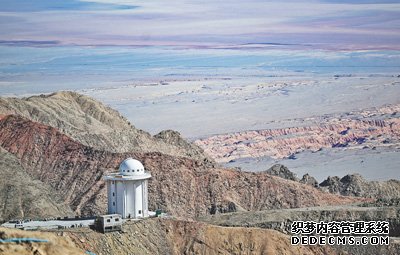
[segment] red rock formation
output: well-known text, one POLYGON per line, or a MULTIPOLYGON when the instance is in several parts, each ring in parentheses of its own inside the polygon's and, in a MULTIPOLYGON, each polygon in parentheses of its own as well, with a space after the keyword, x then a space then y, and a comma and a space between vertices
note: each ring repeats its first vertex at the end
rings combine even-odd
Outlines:
POLYGON ((318 125, 311 126, 261 130, 255 131, 248 131, 212 136, 205 139, 197 140, 195 143, 204 149, 207 154, 212 156, 218 162, 226 162, 239 158, 268 156, 274 158, 282 158, 287 157, 295 153, 307 150, 316 151, 322 148, 340 147, 375 146, 385 146, 388 144, 398 144, 400 140, 400 118, 387 118, 383 120, 378 119, 374 120, 333 119, 318 125))

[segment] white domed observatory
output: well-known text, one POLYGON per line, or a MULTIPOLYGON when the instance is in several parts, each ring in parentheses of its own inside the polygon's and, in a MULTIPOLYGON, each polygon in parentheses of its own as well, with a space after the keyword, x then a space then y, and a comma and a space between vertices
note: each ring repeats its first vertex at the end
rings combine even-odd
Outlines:
POLYGON ((136 218, 147 217, 149 216, 148 207, 148 179, 151 178, 151 174, 145 170, 141 162, 132 158, 128 158, 121 163, 119 169, 119 173, 113 173, 106 176, 104 178, 107 184, 108 202, 108 214, 120 214, 124 218, 136 218))

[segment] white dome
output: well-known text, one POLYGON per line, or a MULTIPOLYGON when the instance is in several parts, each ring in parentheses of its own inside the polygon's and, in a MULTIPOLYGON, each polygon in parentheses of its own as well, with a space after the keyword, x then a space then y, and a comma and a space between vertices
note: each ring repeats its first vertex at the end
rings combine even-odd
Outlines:
POLYGON ((144 174, 144 167, 140 161, 130 158, 126 158, 120 165, 119 170, 120 174, 125 175, 140 175, 144 174))

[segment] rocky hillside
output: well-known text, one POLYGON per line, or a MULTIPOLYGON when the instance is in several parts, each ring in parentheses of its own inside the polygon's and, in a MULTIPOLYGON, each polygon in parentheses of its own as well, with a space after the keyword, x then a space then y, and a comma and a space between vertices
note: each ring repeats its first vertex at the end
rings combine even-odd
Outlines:
POLYGON ((291 172, 286 166, 280 164, 276 164, 274 165, 265 171, 267 173, 271 175, 280 177, 285 179, 294 181, 298 182, 299 180, 295 173, 291 172))
POLYGON ((15 255, 83 255, 86 250, 98 255, 123 254, 141 255, 146 254, 169 254, 173 255, 190 254, 263 254, 292 255, 303 254, 307 255, 338 254, 331 247, 299 246, 291 246, 288 236, 273 230, 241 228, 228 228, 215 226, 197 222, 167 219, 148 219, 138 222, 125 224, 122 233, 118 232, 103 234, 87 229, 79 229, 66 231, 40 232, 15 230, 0 228, 0 238, 24 238, 28 237, 49 241, 45 243, 10 243, 0 245, 0 254, 15 255))
POLYGON ((274 208, 287 208, 350 203, 363 200, 324 193, 306 185, 276 177, 263 173, 252 173, 211 167, 208 163, 201 160, 190 159, 185 157, 175 157, 157 152, 141 153, 114 153, 107 151, 97 150, 79 143, 54 128, 17 116, 10 115, 3 117, 0 121, 0 146, 16 157, 27 172, 33 177, 49 185, 59 193, 65 201, 77 214, 93 214, 104 213, 106 209, 106 194, 105 187, 102 177, 107 172, 116 171, 120 162, 130 156, 138 159, 143 162, 145 167, 152 172, 153 177, 149 184, 150 204, 151 209, 161 208, 174 215, 192 217, 212 213, 240 210, 258 210, 274 208))
POLYGON ((318 222, 322 221, 326 222, 335 221, 388 221, 390 229, 389 231, 390 241, 390 245, 368 245, 364 246, 360 245, 342 245, 330 246, 333 250, 325 254, 358 254, 362 255, 373 254, 388 254, 395 255, 400 254, 400 207, 394 207, 370 208, 346 206, 338 207, 327 207, 305 208, 287 209, 251 212, 243 212, 223 214, 203 217, 201 220, 210 224, 232 227, 246 227, 250 229, 256 228, 271 229, 290 235, 290 228, 293 221, 311 221, 318 222))
POLYGON ((328 207, 296 208, 290 209, 284 209, 250 212, 243 212, 231 213, 201 217, 201 221, 216 225, 232 227, 254 227, 270 229, 274 229, 286 234, 290 234, 290 228, 293 221, 311 221, 318 222, 322 221, 326 222, 337 221, 389 221, 389 231, 391 237, 400 237, 400 207, 369 207, 347 206, 330 206, 328 207))
POLYGON ((72 215, 74 214, 68 205, 63 202, 58 194, 51 186, 46 184, 39 180, 34 180, 24 169, 16 157, 2 148, 0 148, 0 206, 0 222, 7 219, 36 218, 65 215, 72 215))
POLYGON ((282 255, 297 254, 336 254, 333 250, 328 247, 319 247, 291 246, 289 237, 274 230, 241 228, 228 228, 209 225, 204 223, 189 221, 166 219, 151 219, 133 223, 129 223, 124 226, 123 233, 111 233, 104 235, 89 230, 82 232, 65 232, 64 234, 71 238, 79 248, 92 251, 99 255, 114 254, 207 254, 278 254, 282 255))
POLYGON ((123 231, 104 234, 99 233, 86 228, 71 229, 63 231, 57 230, 50 232, 25 231, 0 228, 0 238, 4 239, 13 238, 35 238, 50 241, 45 243, 10 243, 0 245, 0 254, 52 255, 65 254, 83 254, 86 250, 98 255, 119 254, 201 254, 249 254, 294 255, 301 254, 308 255, 327 254, 334 255, 339 254, 372 255, 378 254, 397 255, 400 250, 400 242, 396 239, 391 238, 389 246, 290 246, 290 236, 271 229, 244 227, 223 227, 199 222, 173 219, 153 218, 135 222, 127 222, 123 227, 123 231))
POLYGON ((122 116, 116 111, 89 97, 73 92, 59 92, 48 95, 34 96, 26 98, 0 98, 0 114, 5 115, 12 114, 22 116, 34 121, 53 127, 77 141, 83 144, 99 150, 104 150, 114 152, 160 152, 171 155, 188 157, 208 161, 209 159, 203 154, 203 150, 196 145, 192 144, 181 138, 179 133, 174 131, 164 131, 153 137, 148 133, 138 129, 133 126, 122 116))
POLYGON ((385 199, 389 200, 395 198, 400 198, 400 180, 376 181, 368 181, 364 179, 361 175, 357 174, 350 174, 340 178, 336 176, 332 177, 329 177, 321 183, 319 185, 320 189, 329 191, 330 193, 343 195, 348 196, 366 197, 375 198, 385 199))
MULTIPOLYGON (((191 221, 195 218, 229 212, 240 212, 257 215, 258 211, 269 209, 302 208, 316 206, 338 205, 373 201, 365 198, 343 196, 323 191, 307 184, 312 183, 312 177, 298 179, 282 166, 275 167, 269 172, 252 173, 220 168, 207 158, 199 148, 187 142, 175 131, 164 131, 154 136, 133 127, 116 112, 93 100, 75 93, 64 92, 50 95, 18 99, 12 98, 0 99, 0 197, 1 219, 33 217, 60 216, 71 214, 90 215, 106 213, 106 191, 102 177, 107 173, 117 171, 120 162, 128 157, 138 158, 153 176, 149 183, 149 206, 151 210, 162 209, 175 218, 156 218, 125 224, 123 232, 101 234, 88 229, 76 229, 51 233, 24 232, 0 229, 0 238, 19 237, 35 237, 50 240, 47 244, 0 245, 0 254, 81 254, 87 250, 100 254, 333 254, 353 254, 348 251, 341 252, 330 247, 312 247, 291 246, 287 235, 274 230, 238 227, 230 228, 191 221)), ((376 254, 376 249, 366 252, 357 254, 376 254)), ((397 254, 386 249, 385 254, 397 254)))

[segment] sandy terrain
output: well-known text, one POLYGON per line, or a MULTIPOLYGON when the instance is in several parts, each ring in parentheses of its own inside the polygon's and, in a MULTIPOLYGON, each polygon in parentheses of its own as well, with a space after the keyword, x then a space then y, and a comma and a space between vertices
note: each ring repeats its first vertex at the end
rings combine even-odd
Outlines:
POLYGON ((355 75, 351 77, 317 76, 305 74, 301 76, 253 77, 184 80, 145 84, 141 83, 133 84, 121 87, 111 87, 107 89, 95 89, 82 92, 110 105, 120 112, 139 128, 155 133, 165 129, 173 129, 179 131, 187 138, 210 136, 208 135, 260 129, 290 127, 304 125, 309 117, 318 117, 328 114, 356 111, 392 104, 399 104, 400 79, 391 75, 374 76, 364 75, 355 75))

